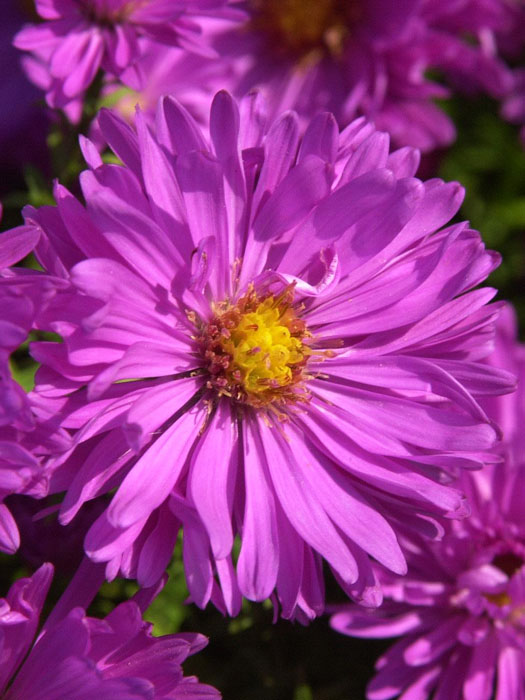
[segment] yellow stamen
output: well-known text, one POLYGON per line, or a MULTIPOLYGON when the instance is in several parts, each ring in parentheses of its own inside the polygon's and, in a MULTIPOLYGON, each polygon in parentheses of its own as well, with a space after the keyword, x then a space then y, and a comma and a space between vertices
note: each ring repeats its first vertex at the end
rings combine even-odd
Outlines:
POLYGON ((292 382, 292 366, 302 363, 305 357, 300 339, 292 337, 287 326, 282 324, 280 310, 274 306, 274 297, 270 297, 256 307, 256 311, 242 316, 237 326, 230 333, 230 338, 223 341, 224 349, 232 356, 232 365, 241 372, 243 388, 249 393, 262 394, 270 388, 284 387, 292 382))
POLYGON ((293 286, 276 296, 269 294, 260 298, 252 288, 234 306, 228 303, 218 304, 216 314, 212 321, 202 328, 202 333, 199 338, 209 374, 208 387, 213 388, 221 395, 230 396, 240 402, 259 407, 274 403, 284 404, 290 401, 305 400, 307 395, 302 385, 306 376, 303 371, 311 351, 304 341, 310 336, 303 321, 299 318, 293 306, 293 286))

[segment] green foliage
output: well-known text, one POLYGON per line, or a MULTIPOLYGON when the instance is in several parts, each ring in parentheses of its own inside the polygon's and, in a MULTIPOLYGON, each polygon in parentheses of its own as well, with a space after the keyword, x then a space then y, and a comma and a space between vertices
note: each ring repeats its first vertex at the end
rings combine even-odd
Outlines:
POLYGON ((36 363, 30 361, 29 357, 26 365, 15 363, 12 359, 10 362, 10 370, 14 380, 27 392, 31 391, 34 386, 34 378, 37 367, 36 363))
POLYGON ((310 687, 302 684, 296 688, 294 695, 294 700, 314 700, 314 695, 313 697, 312 691, 310 687))

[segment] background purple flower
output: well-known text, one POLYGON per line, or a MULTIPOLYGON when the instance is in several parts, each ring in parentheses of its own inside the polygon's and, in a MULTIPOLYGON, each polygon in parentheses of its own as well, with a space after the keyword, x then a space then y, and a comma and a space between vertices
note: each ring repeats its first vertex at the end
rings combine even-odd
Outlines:
POLYGON ((20 535, 17 524, 5 499, 15 494, 41 499, 47 494, 48 481, 41 465, 41 459, 52 451, 68 449, 70 442, 69 436, 61 429, 51 429, 36 422, 28 395, 11 374, 10 357, 26 340, 40 310, 56 292, 56 284, 64 286, 64 280, 50 280, 49 276, 24 268, 13 266, 32 252, 39 238, 39 231, 33 226, 20 226, 0 234, 0 551, 13 554, 20 545, 20 535))
MULTIPOLYGON (((366 614, 355 606, 343 609, 332 617, 332 626, 339 631, 357 637, 378 637, 403 636, 377 662, 377 674, 368 687, 367 697, 376 700, 397 697, 442 700, 515 700, 525 695, 525 519, 523 509, 523 492, 525 484, 525 456, 523 437, 524 391, 521 383, 516 395, 493 400, 493 413, 505 426, 505 439, 499 451, 504 457, 504 463, 489 466, 480 472, 462 474, 461 481, 472 507, 472 515, 466 520, 450 522, 442 541, 429 544, 413 537, 407 545, 410 550, 408 574, 405 578, 395 577, 385 570, 380 573, 386 600, 380 610, 366 614)), ((515 329, 511 312, 508 308, 499 328, 499 340, 494 361, 519 370, 522 377, 524 367, 524 348, 515 342, 515 329)))
POLYGON ((45 482, 37 459, 22 443, 22 434, 34 429, 34 421, 29 402, 23 389, 12 378, 9 365, 10 354, 26 340, 28 332, 33 324, 35 310, 32 298, 24 292, 23 285, 13 284, 10 267, 31 252, 39 237, 38 231, 33 227, 22 226, 0 235, 0 551, 13 553, 19 545, 19 532, 9 509, 3 502, 6 496, 13 493, 25 493, 41 496, 45 494, 45 482))
POLYGON ((0 669, 0 691, 6 700, 24 700, 30 697, 36 700, 131 700, 159 698, 174 700, 190 697, 196 700, 221 697, 217 690, 199 683, 195 677, 184 678, 181 665, 188 656, 197 652, 206 645, 206 638, 196 634, 179 634, 155 638, 151 636, 151 625, 143 621, 141 610, 135 601, 128 601, 118 606, 103 620, 87 617, 83 608, 74 608, 62 619, 47 627, 33 645, 41 611, 52 579, 53 567, 45 563, 31 578, 20 579, 13 584, 6 598, 0 600, 0 638, 2 646, 2 665, 0 669))
POLYGON ((211 54, 200 40, 198 18, 207 15, 222 15, 226 0, 145 0, 141 2, 134 0, 36 0, 37 11, 44 21, 42 24, 27 26, 17 34, 14 43, 17 48, 33 52, 33 58, 26 66, 29 77, 46 91, 47 102, 52 107, 70 107, 69 116, 78 120, 82 97, 101 69, 117 77, 141 56, 141 42, 144 37, 158 43, 183 47, 188 50, 211 54))
MULTIPOLYGON (((255 88, 261 90, 268 101, 273 118, 286 109, 295 109, 306 122, 319 111, 331 111, 342 126, 361 114, 374 121, 377 128, 387 131, 398 145, 411 145, 426 151, 451 144, 455 137, 454 124, 433 100, 450 95, 450 89, 471 93, 480 89, 495 97, 502 97, 510 86, 510 73, 495 49, 494 31, 506 31, 513 21, 506 0, 447 0, 437 3, 432 0, 383 0, 343 2, 308 0, 251 0, 239 4, 247 13, 246 18, 212 19, 203 24, 219 59, 196 59, 181 83, 181 99, 185 98, 191 73, 196 93, 201 87, 210 92, 225 87, 239 98, 255 88), (429 72, 438 73, 448 87, 429 78, 429 72)), ((172 63, 182 62, 181 70, 165 76, 166 86, 157 96, 171 92, 179 97, 175 78, 183 69, 185 59, 181 54, 179 59, 172 55, 172 63)), ((189 94, 192 108, 198 107, 194 94, 189 94)), ((201 115, 206 112, 207 96, 201 103, 201 115)), ((151 68, 151 50, 143 71, 151 68)), ((123 78, 134 88, 132 76, 123 78)), ((142 71, 140 60, 136 65, 137 75, 142 71)))
POLYGON ((86 501, 117 488, 109 507, 86 534, 85 549, 94 560, 106 562, 109 579, 121 572, 151 586, 168 564, 181 524, 184 530, 184 560, 191 598, 202 607, 210 600, 235 615, 243 596, 259 601, 276 592, 284 617, 312 618, 323 609, 322 561, 326 559, 346 593, 371 606, 380 603, 381 594, 369 557, 402 574, 406 563, 396 535, 400 523, 431 538, 441 533, 440 519, 466 513, 462 493, 448 484, 462 467, 480 467, 498 435, 475 398, 509 390, 514 382, 509 374, 479 362, 492 348, 493 321, 499 306, 485 306, 495 291, 475 288, 498 263, 498 256, 485 251, 478 234, 462 223, 443 229, 462 201, 459 185, 414 179, 419 157, 411 148, 389 153, 389 138, 361 120, 339 133, 332 115, 318 115, 300 140, 298 118, 290 113, 267 125, 259 96, 251 95, 238 108, 227 93, 219 93, 212 104, 209 141, 179 103, 167 97, 159 105, 155 132, 138 112, 136 132, 110 111, 100 114, 99 129, 125 166, 104 164, 88 140, 81 141, 91 169, 79 177, 87 205, 83 206, 60 184, 54 189, 58 207, 26 208, 26 222, 42 231, 36 254, 43 268, 66 284, 37 318, 38 327, 60 333, 65 342, 33 342, 30 352, 41 363, 32 400, 41 421, 71 432, 72 448, 46 462, 52 492, 66 492, 60 511, 60 522, 69 523, 86 501))

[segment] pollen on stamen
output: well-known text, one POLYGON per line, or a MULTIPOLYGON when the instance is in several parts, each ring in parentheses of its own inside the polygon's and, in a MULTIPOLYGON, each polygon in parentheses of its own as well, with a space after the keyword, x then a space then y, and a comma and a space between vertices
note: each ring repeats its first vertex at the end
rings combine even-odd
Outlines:
POLYGON ((279 294, 258 294, 252 286, 236 303, 222 302, 214 306, 214 316, 209 322, 200 324, 197 338, 208 375, 207 386, 221 396, 227 396, 239 403, 257 408, 266 408, 283 415, 276 407, 308 401, 306 364, 312 352, 306 341, 312 337, 303 321, 298 315, 302 308, 293 304, 294 286, 290 285, 279 294))

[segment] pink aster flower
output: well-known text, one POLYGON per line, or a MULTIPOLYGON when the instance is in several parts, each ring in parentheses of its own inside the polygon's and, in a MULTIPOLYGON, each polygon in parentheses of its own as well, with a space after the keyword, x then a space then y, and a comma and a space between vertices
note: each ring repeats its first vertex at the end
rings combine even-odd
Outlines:
MULTIPOLYGON (((508 436, 499 450, 505 457, 505 463, 486 467, 483 471, 461 475, 461 481, 472 507, 471 517, 450 523, 441 542, 429 543, 417 538, 410 538, 409 570, 405 578, 396 577, 385 571, 379 573, 386 599, 381 609, 366 614, 355 606, 341 610, 332 617, 332 626, 339 631, 352 636, 369 638, 403 636, 376 662, 377 674, 368 686, 368 700, 385 700, 398 696, 403 699, 464 700, 516 700, 525 697, 525 520, 523 508, 523 496, 525 485, 525 451, 523 447, 524 391, 521 383, 516 396, 494 401, 497 417, 503 417, 508 436)), ((504 354, 507 366, 518 366, 522 376, 525 365, 524 348, 513 339, 513 348, 508 347, 508 332, 513 323, 509 315, 500 327, 499 360, 504 354)))
POLYGON ((382 598, 369 557, 402 574, 406 563, 396 533, 400 523, 431 538, 441 533, 440 518, 465 515, 464 497, 450 482, 462 467, 475 468, 487 460, 498 435, 476 398, 509 390, 513 382, 509 374, 479 362, 492 349, 492 325, 499 306, 486 306, 495 290, 476 287, 500 261, 465 223, 444 227, 457 210, 464 195, 459 184, 414 179, 419 156, 409 148, 389 153, 389 138, 359 119, 340 134, 332 115, 318 115, 300 140, 297 115, 289 113, 266 125, 259 97, 253 94, 239 106, 224 91, 213 99, 208 139, 189 115, 172 97, 160 102, 154 131, 138 111, 135 131, 110 111, 100 113, 99 129, 124 165, 103 164, 95 148, 81 141, 91 169, 80 175, 85 207, 59 184, 54 189, 58 207, 26 208, 26 221, 42 232, 36 253, 43 268, 69 283, 38 318, 38 326, 61 334, 63 342, 32 343, 32 355, 41 363, 32 400, 40 420, 71 432, 73 447, 48 462, 52 493, 65 491, 59 517, 64 525, 72 520, 86 501, 114 490, 110 505, 86 535, 85 548, 92 560, 107 563, 108 578, 120 572, 150 586, 163 574, 182 524, 186 573, 192 599, 202 607, 210 600, 231 613, 238 611, 242 595, 259 601, 275 593, 285 617, 313 618, 323 607, 322 561, 326 560, 349 595, 374 606, 382 598))
POLYGON ((84 94, 101 69, 117 77, 141 56, 141 43, 145 37, 155 43, 181 46, 191 51, 211 53, 199 38, 200 28, 197 20, 206 15, 222 15, 227 0, 36 0, 37 11, 45 22, 25 27, 15 37, 14 43, 17 48, 33 52, 33 59, 25 64, 29 77, 38 85, 46 90, 47 103, 52 107, 73 107, 71 114, 78 117, 78 108, 84 94))
POLYGON ((88 617, 82 608, 74 608, 63 619, 48 626, 33 645, 41 611, 53 576, 53 566, 44 563, 30 579, 20 579, 13 584, 6 598, 0 600, 0 638, 2 645, 2 664, 0 670, 0 691, 5 700, 132 700, 150 699, 181 700, 189 697, 200 700, 207 698, 220 698, 219 692, 207 685, 200 684, 195 677, 183 677, 181 665, 188 656, 197 652, 207 644, 206 638, 196 634, 177 634, 154 638, 151 634, 151 625, 143 621, 141 609, 134 600, 118 605, 104 620, 88 617))
MULTIPOLYGON (((426 150, 450 144, 456 135, 453 124, 433 100, 450 95, 450 89, 428 78, 429 71, 438 72, 454 90, 483 90, 496 97, 504 95, 510 80, 509 71, 494 49, 493 33, 508 26, 508 10, 506 0, 402 0, 348 0, 344 2, 329 0, 249 0, 240 4, 247 14, 244 18, 205 21, 205 30, 220 59, 197 61, 181 79, 182 96, 186 98, 187 84, 193 74, 194 90, 226 87, 239 98, 254 88, 263 91, 274 117, 287 109, 295 109, 306 122, 319 111, 330 110, 342 126, 361 114, 374 121, 376 127, 389 132, 397 144, 414 146, 426 150)), ((178 86, 173 85, 182 67, 165 75, 166 86, 178 96, 178 86)), ((144 72, 150 70, 156 49, 149 50, 144 72)), ((207 110, 207 97, 200 104, 207 110)), ((185 59, 181 54, 178 60, 184 65, 185 59)), ((156 96, 171 92, 167 88, 156 96)), ((153 73, 159 77, 160 68, 153 73)), ((135 67, 141 72, 139 61, 135 67)))

